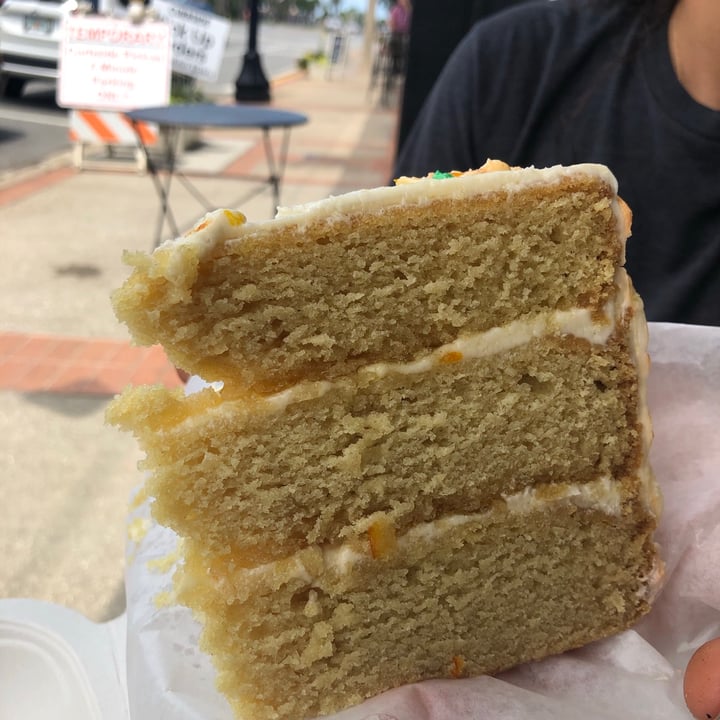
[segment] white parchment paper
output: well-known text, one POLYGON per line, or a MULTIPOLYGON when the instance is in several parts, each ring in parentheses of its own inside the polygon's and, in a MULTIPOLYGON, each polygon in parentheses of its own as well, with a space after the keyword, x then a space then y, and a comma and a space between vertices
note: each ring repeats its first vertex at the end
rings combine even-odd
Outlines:
MULTIPOLYGON (((720 329, 650 323, 651 370, 648 389, 655 435, 650 459, 664 496, 664 510, 657 537, 666 563, 666 583, 651 612, 634 629, 581 649, 520 667, 496 677, 431 681, 396 689, 333 716, 333 720, 541 720, 689 720, 683 699, 682 678, 686 663, 697 646, 720 633, 720 329)), ((157 602, 172 585, 166 559, 176 547, 175 534, 150 522, 146 505, 139 507, 130 523, 138 542, 130 542, 127 578, 128 685, 132 720, 155 720, 160 717, 176 720, 231 720, 232 714, 225 700, 215 691, 213 666, 197 645, 199 628, 187 609, 157 602)))

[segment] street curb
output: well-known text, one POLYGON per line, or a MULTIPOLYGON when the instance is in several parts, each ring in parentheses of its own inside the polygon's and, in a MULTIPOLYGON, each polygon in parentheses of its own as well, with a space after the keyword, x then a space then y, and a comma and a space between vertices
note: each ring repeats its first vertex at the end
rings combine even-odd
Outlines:
POLYGON ((75 174, 76 170, 72 166, 72 152, 68 149, 37 164, 18 169, 5 172, 0 176, 0 207, 11 204, 29 195, 75 174))
POLYGON ((271 78, 270 83, 271 88, 277 87, 306 78, 308 76, 307 71, 298 69, 285 72, 275 77, 271 78))

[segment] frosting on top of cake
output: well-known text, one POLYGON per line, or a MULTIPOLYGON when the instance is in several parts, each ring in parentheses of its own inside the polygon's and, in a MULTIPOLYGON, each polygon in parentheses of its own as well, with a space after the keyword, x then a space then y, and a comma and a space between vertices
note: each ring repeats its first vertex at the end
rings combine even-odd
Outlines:
POLYGON ((448 178, 427 177, 423 178, 399 178, 396 185, 359 190, 300 205, 278 208, 274 219, 254 223, 246 222, 245 216, 237 211, 222 209, 208 213, 182 237, 164 242, 159 249, 186 246, 192 247, 200 254, 222 241, 240 237, 256 228, 279 223, 297 225, 325 218, 381 210, 388 206, 421 204, 440 199, 448 200, 464 198, 470 195, 500 191, 514 192, 532 186, 559 182, 565 179, 580 176, 595 177, 609 186, 613 193, 617 193, 617 180, 606 166, 591 163, 543 168, 512 168, 498 161, 489 161, 482 168, 455 174, 448 178))
POLYGON ((278 208, 276 219, 294 219, 304 216, 311 220, 316 214, 324 215, 335 212, 344 214, 362 212, 397 204, 411 204, 427 202, 438 199, 459 199, 471 194, 521 190, 530 186, 557 182, 581 175, 595 177, 606 183, 616 194, 618 181, 606 166, 588 163, 569 166, 558 165, 547 168, 510 168, 502 162, 503 168, 489 167, 488 170, 468 171, 450 178, 437 178, 432 176, 416 179, 401 178, 396 185, 355 191, 317 201, 295 206, 278 208))

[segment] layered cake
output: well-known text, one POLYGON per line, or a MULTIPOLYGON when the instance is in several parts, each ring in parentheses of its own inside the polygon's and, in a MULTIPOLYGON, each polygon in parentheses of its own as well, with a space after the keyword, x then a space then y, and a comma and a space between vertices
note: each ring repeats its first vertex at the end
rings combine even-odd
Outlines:
POLYGON ((660 502, 648 461, 651 427, 645 404, 646 328, 642 306, 622 266, 630 219, 610 171, 598 165, 513 170, 495 163, 479 172, 433 176, 281 210, 272 221, 252 224, 233 211, 212 212, 184 237, 159 247, 152 255, 131 254, 132 275, 114 297, 116 311, 139 343, 161 343, 178 367, 224 385, 188 396, 159 387, 129 388, 110 405, 109 421, 135 432, 146 455, 147 486, 155 519, 181 536, 184 560, 176 576, 177 598, 203 622, 202 647, 213 657, 220 689, 244 720, 301 720, 334 712, 395 686, 436 677, 459 678, 498 671, 576 647, 628 628, 648 610, 662 572, 653 538, 660 502))

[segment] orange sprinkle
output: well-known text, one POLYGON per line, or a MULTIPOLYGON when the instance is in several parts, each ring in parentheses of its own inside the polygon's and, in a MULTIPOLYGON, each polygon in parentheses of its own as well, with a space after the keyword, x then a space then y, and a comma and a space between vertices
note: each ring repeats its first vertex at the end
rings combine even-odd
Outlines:
POLYGON ((461 677, 465 664, 464 658, 461 656, 454 656, 452 660, 452 666, 451 673, 453 677, 457 678, 461 677))
POLYGON ((200 231, 209 226, 209 220, 205 220, 194 227, 188 234, 192 234, 192 233, 200 231))
POLYGON ((368 536, 370 544, 371 555, 375 559, 380 559, 388 557, 396 549, 397 543, 395 529, 392 523, 386 519, 375 521, 368 529, 368 536))
POLYGON ((246 218, 244 214, 240 212, 225 209, 224 212, 225 216, 230 224, 233 226, 238 226, 243 224, 246 222, 246 218))
POLYGON ((463 354, 458 351, 451 351, 441 356, 440 362, 444 364, 450 364, 460 362, 463 358, 463 354))

